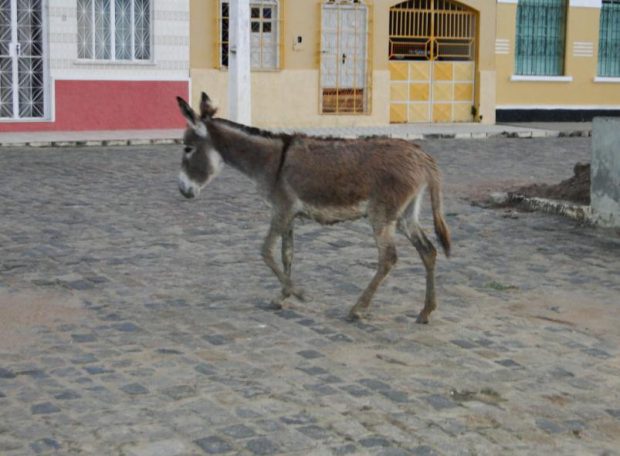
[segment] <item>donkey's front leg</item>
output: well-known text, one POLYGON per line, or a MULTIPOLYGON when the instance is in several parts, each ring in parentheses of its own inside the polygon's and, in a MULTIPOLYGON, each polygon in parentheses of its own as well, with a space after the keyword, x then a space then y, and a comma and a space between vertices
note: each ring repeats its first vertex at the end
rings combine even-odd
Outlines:
POLYGON ((281 253, 284 272, 289 279, 291 278, 292 268, 292 264, 294 252, 293 224, 292 221, 287 229, 282 236, 282 249, 281 253))
POLYGON ((277 277, 281 284, 282 288, 281 295, 278 299, 274 299, 272 303, 274 307, 281 308, 283 300, 292 295, 304 301, 304 295, 303 290, 298 289, 294 286, 290 277, 290 266, 292 259, 292 221, 292 217, 282 217, 279 213, 272 218, 270 227, 262 248, 262 257, 265 262, 277 277), (278 237, 282 237, 282 252, 283 258, 284 272, 276 262, 273 255, 273 249, 278 237), (290 239, 288 236, 290 232, 290 239))

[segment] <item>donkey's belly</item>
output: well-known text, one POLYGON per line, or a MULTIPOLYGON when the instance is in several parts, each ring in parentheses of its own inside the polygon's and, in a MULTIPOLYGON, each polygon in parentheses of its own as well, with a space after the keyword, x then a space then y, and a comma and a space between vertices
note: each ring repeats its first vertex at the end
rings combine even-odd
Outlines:
POLYGON ((357 219, 367 216, 367 211, 368 203, 365 201, 349 206, 320 206, 302 202, 299 202, 297 206, 297 215, 298 215, 312 219, 322 224, 332 224, 344 221, 357 219))

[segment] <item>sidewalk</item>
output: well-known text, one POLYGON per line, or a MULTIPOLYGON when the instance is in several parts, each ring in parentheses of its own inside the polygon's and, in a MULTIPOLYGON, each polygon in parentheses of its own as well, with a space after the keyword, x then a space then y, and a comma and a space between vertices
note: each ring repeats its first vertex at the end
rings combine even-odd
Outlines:
MULTIPOLYGON (((413 140, 446 138, 469 139, 482 139, 492 137, 517 137, 521 138, 571 136, 591 136, 591 123, 585 123, 523 123, 488 125, 476 123, 441 124, 396 124, 384 126, 367 127, 312 128, 289 130, 285 128, 281 131, 299 131, 311 135, 350 137, 382 135, 413 140)), ((115 146, 159 144, 172 144, 181 142, 183 130, 179 129, 151 130, 101 131, 51 132, 34 132, 0 133, 0 146, 22 146, 26 145, 36 147, 104 146, 108 145, 115 146)))

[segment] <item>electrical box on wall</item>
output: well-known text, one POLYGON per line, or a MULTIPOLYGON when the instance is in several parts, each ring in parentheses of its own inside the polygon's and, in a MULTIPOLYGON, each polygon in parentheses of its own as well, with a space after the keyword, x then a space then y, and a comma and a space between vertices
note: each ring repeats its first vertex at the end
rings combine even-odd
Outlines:
POLYGON ((293 42, 293 50, 295 51, 299 51, 303 50, 304 47, 303 38, 301 35, 297 35, 299 36, 294 37, 293 42))

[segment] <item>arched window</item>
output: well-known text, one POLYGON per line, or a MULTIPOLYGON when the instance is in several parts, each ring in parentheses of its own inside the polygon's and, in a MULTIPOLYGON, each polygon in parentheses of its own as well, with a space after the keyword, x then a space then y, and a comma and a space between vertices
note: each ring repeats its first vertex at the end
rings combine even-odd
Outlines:
POLYGON ((456 1, 448 0, 408 0, 390 7, 389 32, 389 60, 474 60, 475 51, 476 15, 474 11, 456 1))
POLYGON ((519 75, 556 76, 564 75, 565 40, 567 5, 567 0, 519 0, 517 11, 517 18, 515 56, 515 74, 519 75))
MULTIPOLYGON (((280 68, 279 55, 280 32, 279 21, 279 6, 277 0, 252 0, 250 4, 250 47, 251 69, 256 70, 272 70, 280 68)), ((228 66, 229 37, 229 0, 221 0, 220 5, 220 64, 223 68, 228 66)))
POLYGON ((620 77, 620 0, 603 0, 602 4, 600 20, 599 47, 597 75, 601 77, 620 77))

